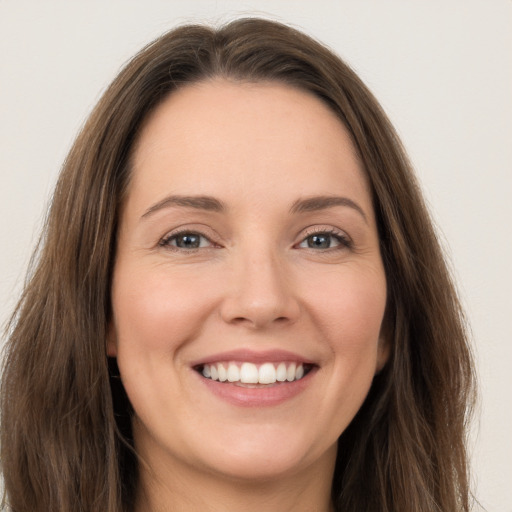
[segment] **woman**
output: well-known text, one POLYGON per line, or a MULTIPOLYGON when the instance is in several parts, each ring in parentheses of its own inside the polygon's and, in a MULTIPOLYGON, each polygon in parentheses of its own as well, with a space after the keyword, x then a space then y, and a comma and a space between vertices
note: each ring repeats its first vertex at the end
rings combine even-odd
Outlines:
POLYGON ((400 142, 375 99, 348 66, 318 43, 288 27, 265 20, 238 20, 218 30, 191 25, 169 32, 144 49, 122 71, 99 102, 69 154, 56 189, 37 264, 18 307, 7 346, 2 385, 2 460, 8 506, 14 511, 83 510, 133 511, 154 510, 462 511, 470 508, 464 432, 472 398, 472 365, 459 304, 430 221, 400 142))

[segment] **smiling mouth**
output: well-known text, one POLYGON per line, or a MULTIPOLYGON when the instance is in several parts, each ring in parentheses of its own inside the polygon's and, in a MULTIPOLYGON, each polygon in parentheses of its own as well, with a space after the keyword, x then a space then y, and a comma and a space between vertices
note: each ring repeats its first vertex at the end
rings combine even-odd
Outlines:
POLYGON ((193 368, 206 379, 223 383, 230 383, 242 387, 265 387, 297 381, 306 376, 312 369, 314 365, 305 363, 287 362, 274 363, 268 362, 260 364, 256 364, 249 362, 235 362, 231 361, 199 365, 193 368))

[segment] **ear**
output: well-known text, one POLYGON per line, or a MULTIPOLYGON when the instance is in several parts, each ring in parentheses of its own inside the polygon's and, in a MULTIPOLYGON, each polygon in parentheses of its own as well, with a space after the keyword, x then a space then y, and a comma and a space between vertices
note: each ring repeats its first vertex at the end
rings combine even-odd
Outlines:
POLYGON ((112 357, 117 357, 117 337, 115 327, 113 321, 111 321, 108 326, 107 332, 107 336, 106 345, 107 356, 112 357))
POLYGON ((376 364, 375 374, 378 374, 384 367, 388 360, 390 356, 391 348, 390 337, 381 332, 378 343, 378 348, 376 364))
POLYGON ((382 322, 379 336, 377 358, 376 363, 375 374, 378 374, 383 369, 390 357, 394 330, 392 324, 388 311, 386 311, 382 322))

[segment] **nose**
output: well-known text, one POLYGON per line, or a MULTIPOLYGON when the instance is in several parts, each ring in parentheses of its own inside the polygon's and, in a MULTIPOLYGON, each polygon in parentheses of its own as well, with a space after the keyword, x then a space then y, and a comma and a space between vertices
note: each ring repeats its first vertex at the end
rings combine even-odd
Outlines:
POLYGON ((221 307, 221 315, 224 321, 230 324, 244 325, 251 329, 263 329, 272 326, 296 323, 300 313, 300 304, 294 290, 294 282, 286 263, 269 251, 255 253, 253 249, 250 255, 241 255, 231 262, 230 275, 226 293, 223 299, 221 307))

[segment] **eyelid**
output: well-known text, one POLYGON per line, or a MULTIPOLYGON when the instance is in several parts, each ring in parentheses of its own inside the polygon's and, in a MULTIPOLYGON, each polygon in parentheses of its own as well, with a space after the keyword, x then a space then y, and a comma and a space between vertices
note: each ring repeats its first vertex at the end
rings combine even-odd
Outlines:
POLYGON ((300 235, 302 240, 307 237, 316 234, 327 234, 336 235, 341 237, 347 240, 351 240, 350 236, 343 230, 333 226, 327 225, 313 225, 315 226, 310 226, 304 229, 302 235, 300 235))

